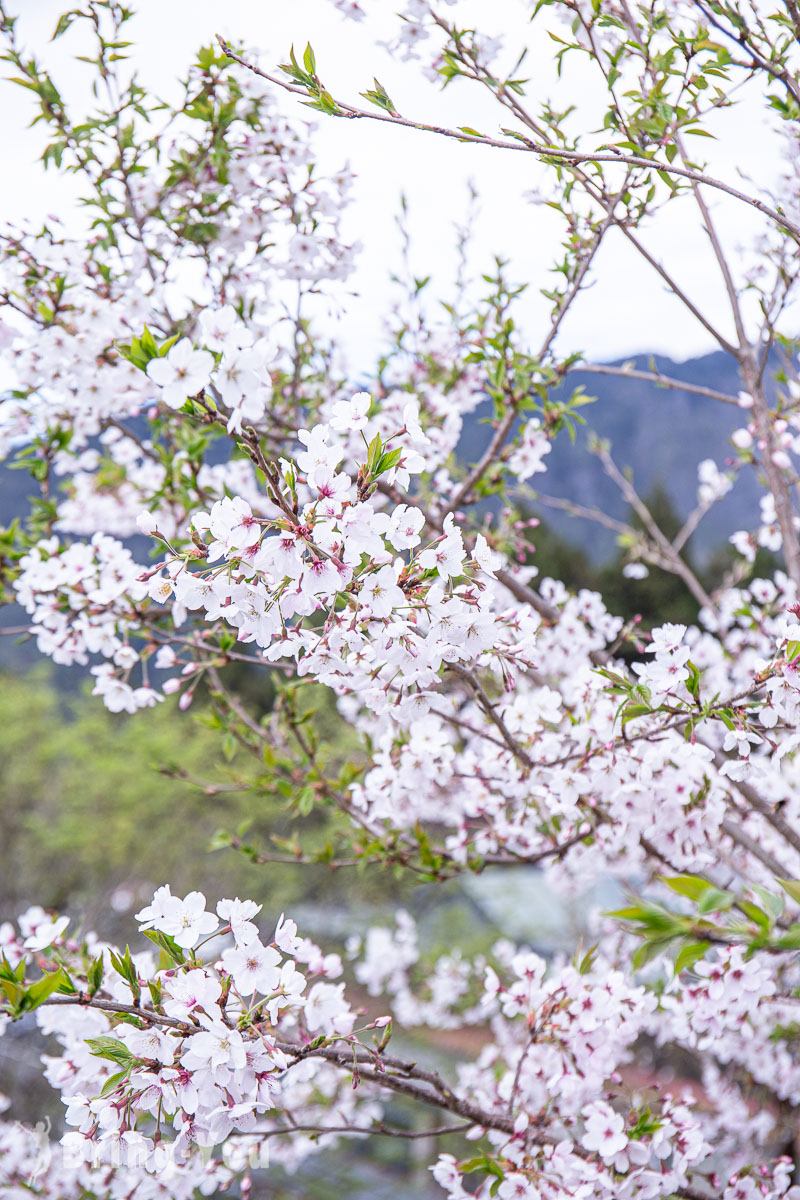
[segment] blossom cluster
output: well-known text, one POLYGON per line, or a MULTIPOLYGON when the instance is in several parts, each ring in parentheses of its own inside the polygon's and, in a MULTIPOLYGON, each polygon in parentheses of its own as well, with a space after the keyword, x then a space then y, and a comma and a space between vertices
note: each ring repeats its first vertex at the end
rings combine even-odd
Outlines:
MULTIPOLYGON (((291 1167, 342 1137, 387 1130, 387 1096, 458 1123, 440 1135, 480 1143, 479 1157, 450 1142, 431 1173, 450 1198, 653 1200, 678 1194, 748 1200, 796 1197, 783 1147, 800 1098, 797 1045, 800 843, 800 571, 792 561, 800 386, 788 378, 778 412, 751 378, 737 402, 748 423, 730 436, 736 459, 698 464, 697 520, 752 468, 769 483, 753 525, 730 538, 740 558, 710 594, 642 506, 626 572, 633 593, 650 560, 689 581, 698 619, 625 623, 596 592, 546 577, 516 502, 522 485, 547 471, 553 441, 576 414, 554 396, 579 357, 556 349, 560 327, 611 221, 630 232, 658 203, 633 174, 619 193, 594 174, 584 201, 567 164, 551 175, 566 217, 562 292, 544 291, 554 314, 536 353, 521 348, 503 278, 469 316, 450 304, 448 325, 393 315, 391 346, 373 375, 352 379, 312 316, 341 301, 356 249, 342 240, 341 212, 353 182, 348 171, 321 176, 308 129, 285 120, 256 77, 213 52, 189 76, 186 106, 155 135, 135 92, 130 104, 143 148, 130 171, 118 143, 98 140, 87 176, 98 212, 108 211, 106 185, 124 198, 121 217, 81 242, 57 225, 4 234, 0 289, 9 313, 0 340, 12 352, 18 384, 0 412, 0 455, 30 466, 43 498, 28 531, 2 542, 0 561, 40 651, 60 665, 85 665, 108 709, 129 714, 175 695, 188 708, 202 679, 220 680, 232 662, 322 684, 359 760, 334 788, 303 742, 300 766, 352 821, 354 850, 435 880, 466 871, 536 865, 554 889, 574 893, 615 876, 673 906, 626 910, 652 917, 658 933, 631 966, 636 940, 596 916, 597 947, 573 959, 502 941, 472 958, 454 947, 433 958, 407 912, 326 952, 285 919, 265 921, 256 902, 158 890, 137 917, 149 947, 132 955, 93 937, 71 937, 67 918, 34 908, 0 929, 0 1027, 30 1011, 61 1049, 45 1059, 46 1076, 66 1102, 63 1153, 45 1162, 35 1136, 0 1123, 0 1181, 52 1197, 186 1197, 223 1191, 267 1159, 291 1167), (389 1015, 403 1027, 433 1033, 468 1028, 477 1049, 447 1075, 389 1053, 389 1015), (747 571, 761 548, 786 560, 768 579, 747 571), (464 435, 479 416, 492 426, 477 452, 464 435)), ((391 48, 403 58, 430 52, 429 75, 465 74, 497 92, 502 40, 463 30, 456 39, 426 0, 409 0, 391 48)), ((567 4, 574 49, 614 54, 635 102, 637 47, 626 6, 567 4)), ((253 737, 260 770, 295 724, 281 711, 259 724, 235 695, 227 706, 230 728, 253 737)), ((667 100, 646 95, 630 120, 649 114, 641 146, 671 146, 676 128, 651 129, 667 100)), ((697 33, 693 12, 668 8, 652 46, 697 33)), ((549 103, 541 115, 557 145, 572 144, 549 103)), ((367 19, 367 1, 333 0, 341 14, 367 19)), ((774 342, 772 327, 744 349, 774 342)), ((613 137, 617 99, 601 137, 613 137)))
MULTIPOLYGON (((774 1062, 758 1064, 752 1039, 743 1031, 757 997, 765 1002, 757 1017, 765 1033, 779 1026, 786 1008, 774 993, 785 972, 746 962, 736 947, 712 954, 692 968, 696 984, 664 991, 630 982, 612 962, 594 954, 581 962, 560 957, 550 965, 530 950, 499 942, 486 959, 422 963, 414 923, 401 912, 396 930, 375 928, 347 948, 358 979, 374 997, 385 995, 407 1024, 443 1028, 489 1020, 493 1035, 473 1063, 459 1065, 454 1084, 386 1054, 389 1015, 367 1016, 347 999, 341 956, 323 952, 282 915, 262 938, 261 906, 252 900, 222 899, 212 911, 198 891, 178 898, 164 885, 137 915, 138 925, 159 951, 123 952, 91 935, 80 941, 69 938, 67 919, 33 908, 0 929, 5 974, 36 994, 35 970, 61 986, 33 1003, 40 1028, 60 1042, 61 1053, 45 1057, 45 1076, 62 1093, 67 1128, 58 1153, 39 1163, 46 1195, 97 1190, 102 1169, 114 1166, 118 1187, 135 1178, 148 1196, 204 1194, 268 1161, 294 1165, 314 1148, 304 1131, 315 1130, 316 1149, 383 1120, 384 1073, 428 1088, 428 1103, 454 1106, 471 1138, 485 1137, 488 1157, 502 1172, 505 1196, 550 1197, 566 1178, 586 1196, 669 1196, 713 1172, 715 1117, 681 1080, 650 1085, 644 1098, 633 1067, 633 1045, 646 1033, 685 1047, 712 1044, 718 1059, 728 1057, 766 1077, 780 1065, 779 1095, 792 1096, 799 1085, 797 1070, 777 1047, 774 1062), (430 990, 430 1002, 415 1001, 418 988, 430 990), (372 1045, 362 1035, 377 1031, 372 1045)), ((10 1185, 33 1165, 31 1138, 1 1130, 0 1175, 10 1185)), ((747 1153, 769 1145, 774 1121, 749 1119, 739 1127, 734 1179, 751 1178, 747 1153)), ((434 1179, 455 1199, 467 1195, 462 1176, 473 1168, 445 1152, 432 1168, 434 1179)), ((790 1194, 785 1159, 759 1172, 759 1195, 769 1198, 790 1194)))

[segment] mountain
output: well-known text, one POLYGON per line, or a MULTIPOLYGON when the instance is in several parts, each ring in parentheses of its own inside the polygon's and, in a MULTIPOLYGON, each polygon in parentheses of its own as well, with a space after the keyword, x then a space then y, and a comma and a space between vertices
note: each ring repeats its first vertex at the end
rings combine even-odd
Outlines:
MULTIPOLYGON (((590 432, 610 441, 612 456, 620 469, 632 468, 636 489, 644 498, 657 482, 663 485, 681 516, 689 515, 697 499, 697 462, 711 457, 722 470, 733 452, 728 439, 733 430, 747 422, 744 410, 688 392, 659 387, 650 382, 573 370, 555 395, 568 396, 579 386, 596 401, 580 410, 587 423, 580 427, 574 446, 565 431, 559 434, 546 461, 548 473, 534 476, 529 482, 536 490, 583 505, 598 507, 612 516, 625 519, 629 508, 586 445, 590 432)), ((680 363, 664 357, 640 356, 610 364, 648 370, 654 366, 662 375, 736 396, 741 384, 733 358, 720 352, 680 363)), ((737 529, 752 524, 757 513, 759 490, 752 470, 745 470, 729 495, 703 521, 693 543, 697 552, 707 555, 737 529)), ((614 534, 541 505, 536 509, 561 533, 588 551, 596 562, 614 553, 614 534)), ((26 511, 26 498, 36 489, 25 471, 0 468, 0 527, 26 511)), ((491 406, 487 401, 466 419, 460 454, 463 463, 476 462, 491 438, 491 406)))
MULTIPOLYGON (((568 397, 579 386, 596 401, 579 410, 584 419, 573 446, 566 431, 560 433, 546 459, 547 473, 533 476, 527 483, 535 490, 585 506, 597 507, 614 518, 626 519, 629 507, 586 444, 592 433, 611 442, 610 453, 619 469, 632 468, 634 487, 644 499, 657 483, 663 485, 681 518, 688 516, 697 503, 697 463, 710 457, 722 471, 734 453, 729 441, 731 431, 747 423, 746 410, 689 392, 665 388, 646 381, 574 370, 554 395, 568 397)), ((694 552, 701 558, 708 556, 737 529, 751 527, 757 517, 760 492, 753 470, 743 470, 732 491, 706 515, 693 539, 694 552)), ((718 352, 681 363, 659 356, 640 356, 607 364, 649 371, 655 369, 664 376, 736 396, 741 387, 736 364, 728 354, 718 352)), ((616 535, 589 521, 574 518, 542 504, 532 504, 534 511, 564 537, 583 548, 596 563, 613 556, 616 535)), ((487 402, 476 410, 464 431, 463 458, 475 462, 490 440, 491 405, 487 402)))

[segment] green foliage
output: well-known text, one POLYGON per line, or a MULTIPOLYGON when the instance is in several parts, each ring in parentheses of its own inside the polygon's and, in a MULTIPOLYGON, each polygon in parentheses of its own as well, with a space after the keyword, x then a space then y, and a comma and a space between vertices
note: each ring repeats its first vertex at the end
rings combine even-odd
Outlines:
POLYGON ((39 979, 26 986, 24 982, 25 968, 23 962, 13 971, 4 955, 0 961, 0 991, 4 996, 13 1021, 45 1003, 56 991, 71 992, 75 991, 65 970, 61 968, 44 975, 39 979))
MULTIPOLYGON (((310 899, 333 903, 387 893, 384 875, 376 888, 369 877, 354 881, 320 864, 298 872, 289 865, 260 865, 232 852, 207 853, 217 831, 250 825, 252 836, 271 848, 273 838, 289 840, 301 826, 309 833, 309 846, 324 844, 332 828, 327 808, 301 820, 295 802, 297 784, 289 798, 270 786, 270 768, 253 772, 245 755, 228 767, 221 753, 219 735, 208 728, 210 714, 200 706, 196 715, 179 713, 171 701, 131 718, 109 714, 95 699, 59 696, 42 671, 24 677, 0 676, 0 711, 4 748, 0 764, 0 806, 4 832, 0 844, 0 918, 13 917, 30 902, 83 912, 87 926, 109 933, 115 917, 108 901, 120 888, 130 893, 131 907, 146 902, 154 888, 168 879, 176 893, 198 888, 210 896, 246 894, 264 898, 269 911, 310 899), (186 776, 208 782, 206 789, 185 783, 186 776), (172 774, 169 764, 178 758, 182 767, 172 774)), ((332 737, 338 724, 334 713, 323 713, 319 726, 332 737)))
POLYGON ((303 68, 297 63, 293 46, 290 50, 290 63, 281 65, 281 70, 312 98, 303 103, 307 106, 329 115, 342 115, 342 110, 334 99, 321 83, 316 73, 316 59, 309 43, 303 55, 303 68))
MULTIPOLYGON (((774 952, 800 949, 800 923, 777 925, 784 908, 783 898, 759 886, 751 887, 749 896, 721 889, 699 876, 685 874, 661 878, 661 883, 684 900, 684 911, 678 912, 671 907, 648 899, 633 897, 629 905, 609 914, 627 923, 642 942, 633 955, 633 967, 639 967, 663 953, 675 952, 675 972, 691 971, 694 965, 714 945, 741 945, 748 956, 763 950, 774 952)), ((800 895, 800 884, 786 880, 777 880, 794 900, 800 895)))
POLYGON ((396 108, 382 84, 374 77, 374 89, 361 93, 363 97, 381 109, 393 115, 396 115, 396 108))
POLYGON ((165 356, 179 338, 178 334, 157 343, 148 327, 145 324, 143 334, 139 337, 133 336, 131 343, 118 343, 117 348, 125 359, 141 370, 146 372, 147 366, 152 359, 165 356))
POLYGON ((128 1067, 134 1061, 133 1056, 124 1043, 110 1036, 100 1036, 95 1038, 87 1039, 87 1043, 93 1055, 109 1060, 124 1068, 128 1067))

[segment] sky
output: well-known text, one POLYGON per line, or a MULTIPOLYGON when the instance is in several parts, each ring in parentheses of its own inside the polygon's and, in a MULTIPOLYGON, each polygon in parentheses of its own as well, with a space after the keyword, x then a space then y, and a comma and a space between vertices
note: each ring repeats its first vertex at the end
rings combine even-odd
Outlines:
MULTIPOLYGON (((433 277, 431 292, 447 298, 456 270, 456 225, 466 219, 470 180, 478 189, 481 205, 471 228, 471 262, 477 273, 491 269, 495 254, 510 259, 512 279, 531 284, 521 311, 524 331, 534 347, 546 329, 547 303, 537 294, 559 250, 560 228, 557 216, 525 198, 543 167, 528 156, 458 143, 415 131, 319 117, 317 136, 320 166, 332 170, 347 161, 357 177, 354 202, 343 227, 346 238, 363 243, 359 267, 349 282, 356 293, 337 322, 336 335, 354 363, 365 367, 373 361, 384 335, 381 314, 387 307, 387 277, 400 266, 400 241, 395 222, 401 193, 407 195, 414 275, 433 277)), ((348 21, 326 0, 141 0, 131 29, 134 59, 143 81, 161 95, 177 95, 175 82, 198 48, 219 34, 259 49, 264 68, 286 60, 288 48, 313 43, 320 74, 334 96, 355 103, 377 75, 403 114, 436 123, 498 131, 496 107, 460 82, 443 93, 421 76, 418 62, 405 62, 379 44, 396 26, 393 0, 371 0, 374 17, 361 25, 348 21)), ((560 334, 561 352, 582 351, 590 359, 606 361, 649 350, 681 361, 716 348, 710 337, 667 291, 657 276, 636 258, 620 234, 611 232, 597 259, 597 281, 583 293, 560 334)), ((33 111, 23 90, 0 82, 6 183, 0 201, 0 217, 10 221, 57 212, 68 221, 76 211, 77 183, 41 168, 42 132, 27 128, 33 111)), ((718 273, 689 198, 676 202, 647 232, 648 246, 728 334, 731 330, 718 273)), ((715 164, 720 177, 749 191, 744 174, 762 183, 775 177, 780 167, 778 143, 764 135, 758 103, 752 98, 716 121, 715 164)), ((8 0, 9 12, 19 14, 19 39, 48 66, 68 99, 85 104, 90 70, 71 60, 80 47, 72 31, 52 45, 49 40, 67 0, 8 0)), ((722 238, 739 262, 756 227, 749 211, 739 203, 708 194, 722 238)), ((487 34, 504 33, 511 49, 527 31, 516 0, 474 4, 487 34)), ((526 67, 531 76, 551 77, 553 42, 538 42, 526 67)), ((594 94, 585 77, 568 74, 559 87, 581 101, 591 116, 594 94)), ((280 93, 282 110, 305 119, 310 114, 289 95, 280 93)))

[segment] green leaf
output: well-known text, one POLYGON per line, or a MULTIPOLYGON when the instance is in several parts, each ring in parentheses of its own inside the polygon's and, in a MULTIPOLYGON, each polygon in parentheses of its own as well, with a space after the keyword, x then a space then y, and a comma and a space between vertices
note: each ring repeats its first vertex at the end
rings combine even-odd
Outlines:
POLYGON ((629 721, 645 715, 650 715, 652 711, 650 706, 642 704, 628 704, 623 708, 621 718, 623 725, 629 721))
POLYGON ((698 905, 698 914, 705 915, 719 911, 726 911, 732 907, 735 899, 733 893, 725 890, 712 887, 706 893, 698 905))
POLYGON ((92 961, 87 971, 87 989, 91 997, 99 990, 102 981, 104 969, 103 957, 100 955, 92 961))
POLYGON ((92 1055, 113 1061, 123 1068, 128 1068, 135 1059, 127 1047, 119 1040, 110 1036, 100 1036, 95 1038, 86 1039, 86 1043, 89 1047, 92 1055))
POLYGON ((25 967, 25 959, 21 960, 16 969, 13 968, 4 954, 0 958, 0 980, 5 980, 14 983, 21 983, 24 981, 25 967))
POLYGON ((3 978, 0 978, 0 990, 4 994, 14 1016, 18 1016, 22 1012, 21 1003, 26 994, 24 986, 20 983, 3 978))
POLYGON ((686 874, 672 877, 661 876, 660 880, 674 891, 696 902, 700 901, 707 891, 714 886, 706 880, 696 876, 686 874))
POLYGON ((752 885, 752 891, 759 897, 764 909, 774 922, 782 914, 784 907, 784 902, 781 896, 773 894, 766 889, 758 885, 752 885))
POLYGON ((66 978, 65 974, 61 968, 55 972, 45 976, 29 987, 21 1003, 21 1008, 25 1011, 30 1011, 44 1003, 50 996, 62 986, 66 978))
POLYGON ((327 115, 341 115, 341 110, 329 92, 323 89, 312 93, 316 95, 316 99, 312 101, 303 102, 306 106, 324 113, 327 115))
POLYGON ((477 1171, 482 1171, 493 1176, 500 1181, 505 1178, 505 1173, 498 1163, 484 1154, 459 1164, 460 1170, 465 1174, 477 1171))
POLYGON ((308 43, 303 56, 304 65, 308 73, 313 76, 316 75, 316 63, 314 54, 310 43, 308 43))
POLYGON ((636 906, 631 906, 627 908, 609 911, 604 915, 614 918, 625 920, 637 920, 641 919, 644 913, 643 908, 636 906))
POLYGON ((771 928, 772 922, 766 912, 753 903, 745 899, 739 899, 737 902, 739 908, 756 924, 765 932, 771 928))
POLYGON ((179 333, 158 344, 147 326, 145 326, 141 337, 133 337, 130 343, 115 342, 115 346, 121 355, 142 371, 146 371, 147 365, 153 358, 165 356, 181 335, 179 333))
POLYGON ((310 787, 305 787, 298 793, 296 801, 297 807, 301 815, 305 817, 309 815, 313 809, 316 791, 310 787))
POLYGON ((645 942, 637 948, 632 957, 632 964, 635 969, 639 969, 664 952, 672 939, 669 935, 668 937, 656 938, 645 942))
POLYGON ((382 84, 375 77, 374 81, 374 90, 370 90, 360 93, 362 97, 383 110, 396 116, 396 109, 391 99, 382 84))
POLYGON ((145 324, 143 333, 139 339, 142 350, 148 355, 148 359, 154 357, 158 357, 158 348, 155 340, 149 328, 145 324))
POLYGON ((595 961, 598 949, 599 943, 595 943, 582 957, 580 961, 577 965, 578 974, 585 975, 591 971, 595 961))
POLYGON ((786 933, 772 943, 776 948, 783 949, 800 949, 800 924, 792 924, 786 932, 786 933))
POLYGON ((118 1086, 129 1078, 129 1069, 126 1069, 111 1075, 104 1083, 99 1095, 101 1099, 114 1091, 118 1086))
POLYGON ((632 1139, 637 1140, 651 1135, 663 1126, 663 1121, 654 1118, 649 1106, 638 1113, 636 1124, 629 1131, 628 1136, 632 1139))
POLYGON ((230 848, 233 840, 233 836, 230 832, 223 829, 218 829, 211 838, 208 848, 211 851, 230 848))
POLYGON ((65 33, 73 22, 80 14, 78 11, 71 11, 61 15, 58 20, 55 31, 52 36, 51 41, 55 41, 65 33))
POLYGON ((180 339, 181 334, 176 334, 162 342, 158 347, 158 357, 165 357, 169 351, 180 339))
POLYGON ((402 457, 403 453, 403 448, 398 448, 383 453, 378 460, 374 472, 375 476, 388 472, 395 467, 402 457))
POLYGON ((380 458, 383 452, 383 445, 379 434, 376 434, 368 446, 367 460, 366 464, 368 473, 374 475, 376 465, 380 458))
POLYGON ((146 937, 163 950, 176 963, 180 965, 186 961, 186 957, 183 951, 177 944, 172 937, 156 930, 144 931, 146 937))
POLYGON ((688 659, 686 666, 690 673, 689 678, 686 682, 687 690, 695 697, 699 695, 700 681, 700 674, 698 668, 688 659))
POLYGON ((675 962, 675 971, 678 975, 681 971, 692 968, 696 962, 703 957, 707 951, 711 947, 711 943, 706 941, 688 942, 680 951, 677 956, 675 962))
POLYGON ((126 982, 132 991, 134 1002, 138 1002, 141 990, 136 969, 132 961, 129 947, 126 946, 124 954, 120 956, 112 952, 110 956, 113 968, 126 982))
POLYGON ((779 878, 777 881, 788 894, 791 898, 800 903, 800 882, 779 878))

